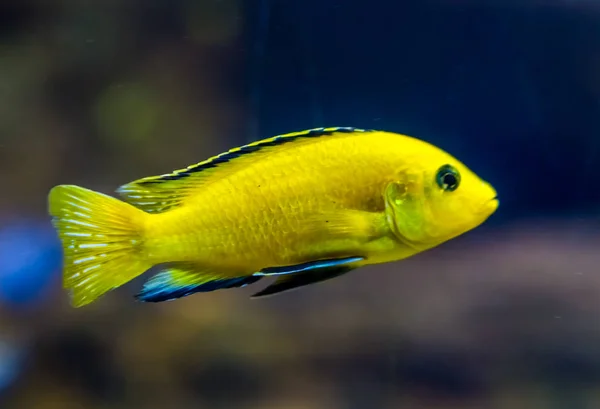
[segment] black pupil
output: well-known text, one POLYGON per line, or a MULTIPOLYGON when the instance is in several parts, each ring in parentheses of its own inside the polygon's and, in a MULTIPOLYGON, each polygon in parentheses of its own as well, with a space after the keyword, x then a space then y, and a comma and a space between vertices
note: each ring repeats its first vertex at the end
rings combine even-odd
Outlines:
POLYGON ((451 188, 455 186, 457 183, 458 182, 456 176, 452 173, 445 173, 442 178, 443 184, 451 188))
POLYGON ((449 192, 453 191, 459 187, 460 181, 460 175, 456 169, 449 165, 444 165, 438 170, 436 178, 437 183, 440 188, 444 190, 449 192))

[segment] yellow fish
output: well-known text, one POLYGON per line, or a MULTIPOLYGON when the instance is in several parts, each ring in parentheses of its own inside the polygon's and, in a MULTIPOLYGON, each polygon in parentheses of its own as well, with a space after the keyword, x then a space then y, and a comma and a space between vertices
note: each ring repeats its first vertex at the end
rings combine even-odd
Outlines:
POLYGON ((499 204, 494 188, 445 151, 419 139, 394 133, 345 127, 313 129, 276 136, 233 149, 192 166, 164 175, 142 178, 117 189, 124 201, 74 185, 58 185, 49 192, 49 211, 62 243, 64 254, 64 287, 71 290, 73 307, 83 306, 140 275, 155 265, 161 270, 146 283, 136 299, 154 302, 170 300, 196 293, 244 286, 270 276, 278 276, 274 283, 253 296, 264 296, 337 277, 361 266, 400 260, 436 246, 478 226, 494 213, 499 204))

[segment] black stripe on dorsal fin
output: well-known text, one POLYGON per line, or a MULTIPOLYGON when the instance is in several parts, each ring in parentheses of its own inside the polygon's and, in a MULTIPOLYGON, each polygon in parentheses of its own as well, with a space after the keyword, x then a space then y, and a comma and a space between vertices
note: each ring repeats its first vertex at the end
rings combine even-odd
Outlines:
POLYGON ((228 151, 215 156, 196 164, 183 169, 174 171, 168 174, 140 179, 135 183, 139 184, 158 183, 161 181, 170 181, 185 178, 195 173, 221 165, 246 154, 256 152, 265 147, 269 147, 281 145, 302 138, 319 137, 339 133, 367 132, 366 130, 350 127, 330 127, 328 128, 316 128, 292 133, 284 134, 261 140, 239 147, 233 148, 228 151))
POLYGON ((183 169, 177 170, 170 173, 157 176, 146 177, 122 186, 117 191, 124 200, 145 211, 152 213, 164 212, 180 204, 187 195, 189 189, 203 183, 207 179, 218 169, 240 157, 253 153, 262 151, 266 148, 278 146, 304 138, 314 138, 331 135, 338 133, 361 133, 371 131, 352 127, 330 127, 326 128, 315 128, 302 131, 279 135, 235 148, 183 169))

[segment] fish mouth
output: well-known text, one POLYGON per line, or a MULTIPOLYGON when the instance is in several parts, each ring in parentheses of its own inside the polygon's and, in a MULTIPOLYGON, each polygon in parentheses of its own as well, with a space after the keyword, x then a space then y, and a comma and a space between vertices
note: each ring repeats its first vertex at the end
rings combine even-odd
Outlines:
POLYGON ((494 197, 485 201, 481 208, 481 213, 484 213, 490 215, 496 211, 499 206, 499 199, 496 195, 494 197))

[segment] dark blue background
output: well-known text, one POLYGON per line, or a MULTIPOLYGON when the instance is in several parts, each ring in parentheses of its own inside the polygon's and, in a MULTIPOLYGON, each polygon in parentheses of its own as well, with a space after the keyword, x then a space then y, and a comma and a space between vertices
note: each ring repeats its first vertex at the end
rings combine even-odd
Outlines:
POLYGON ((600 133, 600 29, 597 11, 568 9, 557 6, 539 7, 493 2, 408 1, 385 1, 353 2, 308 0, 303 2, 254 0, 249 2, 248 44, 253 44, 247 67, 249 90, 260 125, 258 134, 262 136, 314 126, 354 126, 387 130, 413 135, 430 141, 455 155, 496 187, 501 197, 501 209, 492 220, 497 222, 518 217, 594 213, 598 206, 600 177, 597 168, 600 133))

